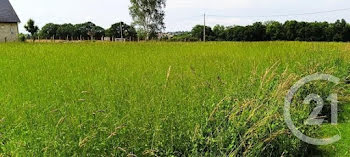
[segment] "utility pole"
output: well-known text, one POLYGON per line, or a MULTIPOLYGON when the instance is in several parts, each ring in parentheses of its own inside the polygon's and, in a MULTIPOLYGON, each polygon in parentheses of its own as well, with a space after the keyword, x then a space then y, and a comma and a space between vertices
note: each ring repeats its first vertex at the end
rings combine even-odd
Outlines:
POLYGON ((123 39, 123 33, 122 26, 122 22, 120 22, 120 29, 121 35, 121 39, 123 39))
POLYGON ((203 41, 206 42, 206 15, 204 12, 204 22, 203 35, 203 41))

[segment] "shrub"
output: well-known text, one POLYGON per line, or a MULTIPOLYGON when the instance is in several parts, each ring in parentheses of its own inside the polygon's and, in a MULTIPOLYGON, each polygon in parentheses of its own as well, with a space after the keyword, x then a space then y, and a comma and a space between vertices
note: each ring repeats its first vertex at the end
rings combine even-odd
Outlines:
POLYGON ((18 41, 23 42, 27 41, 26 40, 26 35, 22 33, 21 32, 18 36, 18 41))
POLYGON ((192 42, 199 41, 199 39, 194 37, 192 37, 191 33, 183 33, 178 35, 177 35, 170 39, 170 41, 182 41, 187 42, 185 41, 192 42))

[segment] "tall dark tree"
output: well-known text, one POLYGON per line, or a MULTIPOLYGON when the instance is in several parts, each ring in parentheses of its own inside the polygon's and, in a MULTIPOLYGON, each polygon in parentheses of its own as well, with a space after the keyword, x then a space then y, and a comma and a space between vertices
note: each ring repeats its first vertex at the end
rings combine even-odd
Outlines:
POLYGON ((231 41, 244 41, 245 37, 245 27, 241 26, 235 26, 227 28, 226 33, 226 40, 231 41))
POLYGON ((95 37, 93 37, 97 40, 101 40, 104 35, 105 37, 105 29, 99 26, 95 26, 94 30, 95 32, 95 37))
POLYGON ((51 23, 49 23, 47 24, 41 28, 40 33, 39 31, 40 37, 42 37, 48 39, 53 37, 57 37, 57 30, 59 27, 59 25, 51 23))
POLYGON ((36 34, 39 30, 38 26, 36 26, 34 20, 30 19, 29 19, 27 23, 24 27, 31 35, 31 36, 34 42, 35 39, 35 36, 36 34))
POLYGON ((216 25, 215 27, 214 25, 213 31, 215 38, 216 41, 224 41, 226 37, 225 34, 226 36, 225 31, 226 30, 225 26, 220 25, 216 25))
POLYGON ((266 40, 266 26, 264 25, 260 22, 258 22, 254 23, 251 27, 252 31, 251 38, 249 41, 262 41, 266 40))
POLYGON ((77 39, 81 40, 86 39, 90 38, 89 37, 86 30, 84 25, 82 24, 76 24, 74 25, 75 29, 74 27, 75 30, 74 33, 74 37, 77 39))
POLYGON ((347 24, 345 20, 343 19, 341 20, 337 20, 332 26, 333 37, 333 41, 347 41, 345 40, 346 38, 345 34, 347 34, 347 24))
POLYGON ((327 32, 326 32, 329 25, 327 22, 313 22, 309 24, 309 28, 310 27, 308 31, 310 32, 308 34, 311 36, 307 37, 310 39, 307 41, 327 41, 327 32))
POLYGON ((348 24, 347 23, 344 29, 344 33, 343 31, 344 34, 343 41, 350 41, 350 25, 348 24))
POLYGON ((57 30, 57 35, 59 38, 60 39, 72 39, 73 35, 74 35, 75 29, 74 25, 73 25, 69 23, 67 24, 60 25, 58 29, 57 30))
POLYGON ((267 39, 270 40, 274 41, 277 40, 284 40, 285 36, 284 38, 284 33, 283 26, 280 22, 274 21, 268 21, 270 22, 266 22, 266 31, 267 39))
MULTIPOLYGON (((98 33, 96 28, 98 27, 93 23, 91 22, 86 22, 84 23, 75 25, 76 33, 75 31, 75 36, 80 39, 80 38, 87 39, 93 39, 95 37, 96 33, 98 33)), ((99 31, 101 31, 100 29, 99 31)))
POLYGON ((122 37, 127 39, 128 40, 135 40, 137 37, 137 33, 134 27, 126 24, 124 22, 120 22, 112 25, 111 28, 108 29, 109 36, 112 37, 120 38, 122 37))
POLYGON ((297 24, 296 35, 296 39, 294 40, 301 41, 310 41, 310 38, 308 38, 312 35, 310 33, 311 29, 309 23, 305 22, 298 22, 297 24))
MULTIPOLYGON (((192 36, 203 41, 204 33, 204 26, 202 25, 197 25, 194 27, 193 28, 191 32, 192 36)), ((206 26, 205 28, 206 32, 206 39, 209 41, 213 41, 215 39, 214 34, 211 28, 211 27, 206 26)))
POLYGON ((295 41, 297 37, 297 33, 298 23, 297 21, 286 21, 283 26, 284 28, 286 40, 293 41, 295 41))
POLYGON ((165 13, 163 9, 165 8, 166 4, 166 0, 130 0, 131 4, 131 6, 129 9, 135 25, 136 25, 146 33, 146 41, 150 38, 152 34, 155 34, 162 31, 165 27, 164 19, 165 13))

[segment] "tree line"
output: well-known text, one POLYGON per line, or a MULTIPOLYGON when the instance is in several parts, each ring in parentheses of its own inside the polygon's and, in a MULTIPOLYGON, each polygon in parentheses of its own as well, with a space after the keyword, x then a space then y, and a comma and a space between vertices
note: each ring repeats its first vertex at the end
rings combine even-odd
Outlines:
MULTIPOLYGON (((34 40, 38 39, 57 40, 103 40, 104 37, 109 37, 109 40, 113 40, 117 38, 122 38, 129 41, 141 40, 152 39, 157 39, 157 32, 150 32, 152 33, 147 32, 142 29, 136 29, 133 25, 129 25, 124 22, 119 22, 111 25, 110 28, 106 29, 91 22, 87 22, 79 24, 70 24, 72 23, 59 24, 49 23, 45 25, 40 29, 35 24, 34 20, 30 19, 24 27, 30 34, 27 38, 31 38, 34 40)), ((21 36, 24 37, 23 33, 21 36)))
POLYGON ((70 23, 63 24, 59 24, 49 23, 43 26, 35 36, 37 36, 42 39, 51 39, 74 40, 100 40, 104 37, 108 37, 113 38, 124 38, 127 40, 137 40, 137 33, 135 28, 123 22, 115 23, 109 29, 105 29, 91 22, 86 22, 81 24, 76 24, 74 25, 70 23))
MULTIPOLYGON (((232 26, 226 27, 221 25, 217 25, 213 28, 206 26, 205 28, 206 36, 206 40, 211 41, 277 41, 275 40, 287 41, 350 41, 350 26, 343 18, 342 20, 338 20, 334 23, 322 22, 300 22, 293 20, 282 23, 275 21, 269 21, 264 23, 260 22, 257 22, 251 25, 245 26, 232 26)), ((191 32, 187 32, 179 34, 174 36, 171 40, 176 41, 198 41, 203 40, 204 29, 204 25, 196 25, 191 32)))
MULTIPOLYGON (((166 5, 166 0, 130 0, 131 5, 129 8, 129 13, 133 20, 132 26, 128 25, 123 22, 118 23, 114 24, 109 28, 105 30, 105 29, 90 22, 79 24, 74 25, 69 23, 60 25, 58 24, 50 23, 46 24, 39 32, 39 28, 35 25, 34 20, 30 19, 25 26, 26 30, 30 33, 30 37, 34 40, 37 38, 52 39, 79 40, 100 40, 106 36, 112 39, 117 38, 122 38, 128 40, 143 39, 147 40, 152 39, 156 39, 159 32, 165 29, 165 25, 164 21, 165 13, 164 9, 166 5), (136 30, 134 26, 138 27, 136 30)), ((23 34, 19 36, 25 41, 23 34)))
MULTIPOLYGON (((333 23, 323 22, 300 22, 293 20, 282 23, 275 21, 261 22, 257 22, 251 25, 245 26, 230 26, 226 27, 222 25, 217 25, 212 28, 208 26, 205 27, 206 36, 206 40, 211 41, 274 41, 278 40, 283 41, 344 41, 342 42, 350 41, 350 25, 343 19, 333 23)), ((171 37, 167 36, 158 36, 159 31, 144 31, 144 29, 137 29, 133 26, 122 22, 114 23, 110 28, 105 29, 91 22, 88 22, 74 25, 69 23, 65 24, 60 24, 48 23, 40 29, 35 25, 33 20, 29 20, 25 27, 31 34, 33 38, 48 39, 75 40, 100 40, 104 37, 110 37, 110 41, 114 38, 123 38, 127 40, 134 41, 138 39, 142 40, 155 39, 153 40, 180 41, 203 41, 204 27, 203 25, 195 25, 190 32, 171 33, 171 37)))

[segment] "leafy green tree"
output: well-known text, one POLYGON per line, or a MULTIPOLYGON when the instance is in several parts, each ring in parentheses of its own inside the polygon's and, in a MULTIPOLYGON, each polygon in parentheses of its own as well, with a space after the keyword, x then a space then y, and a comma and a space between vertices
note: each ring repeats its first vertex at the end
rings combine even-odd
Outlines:
POLYGON ((101 40, 104 35, 105 37, 105 29, 99 26, 95 26, 94 31, 95 33, 95 37, 93 37, 97 40, 101 40))
POLYGON ((293 41, 295 41, 297 37, 297 33, 298 23, 297 21, 286 21, 283 26, 284 28, 286 40, 293 41))
POLYGON ((192 36, 191 32, 179 32, 175 35, 174 36, 174 37, 169 40, 174 41, 182 41, 187 42, 185 41, 189 42, 194 41, 199 41, 199 39, 192 36))
POLYGON ((136 30, 137 32, 137 36, 139 40, 146 40, 147 36, 147 33, 142 29, 138 29, 136 30))
POLYGON ((257 22, 252 25, 245 26, 240 26, 228 27, 225 34, 226 34, 226 40, 231 41, 262 41, 266 40, 266 26, 264 25, 260 22, 257 22))
POLYGON ((334 23, 332 29, 333 27, 332 33, 333 31, 333 41, 347 41, 344 39, 348 38, 345 36, 348 34, 347 29, 347 25, 348 25, 344 19, 340 20, 338 20, 334 23))
POLYGON ((53 37, 56 36, 57 36, 57 31, 59 27, 59 25, 51 23, 49 23, 44 26, 42 28, 39 33, 41 37, 48 39, 53 37))
POLYGON ((18 35, 18 41, 23 42, 27 41, 25 40, 27 39, 25 34, 21 33, 19 34, 18 35))
POLYGON ((34 20, 30 19, 29 19, 27 23, 24 27, 26 30, 27 31, 30 33, 33 40, 34 42, 35 40, 35 36, 36 34, 39 30, 38 26, 36 26, 34 20))
POLYGON ((72 24, 68 23, 69 24, 64 24, 59 26, 57 30, 57 35, 59 38, 60 39, 68 39, 66 38, 71 39, 73 36, 75 31, 75 27, 72 24))
POLYGON ((326 27, 325 32, 326 40, 324 41, 333 41, 334 32, 333 29, 333 24, 329 24, 327 28, 326 27))
POLYGON ((283 26, 280 22, 274 21, 268 21, 270 22, 266 22, 266 35, 268 40, 273 40, 271 41, 280 40, 284 40, 285 36, 284 38, 284 33, 283 26))
POLYGON ((163 9, 166 5, 166 0, 130 0, 131 4, 131 7, 129 8, 130 14, 132 17, 135 25, 136 25, 146 33, 146 40, 150 39, 153 36, 162 31, 165 27, 164 19, 165 13, 163 9))
POLYGON ((123 22, 119 22, 112 25, 109 29, 110 37, 114 37, 119 38, 122 36, 123 36, 123 38, 134 40, 137 38, 137 34, 136 29, 132 26, 128 25, 123 22), (122 33, 121 35, 121 31, 122 29, 122 33))
POLYGON ((75 29, 74 33, 74 37, 80 40, 81 40, 89 38, 89 37, 86 30, 84 25, 82 24, 75 24, 74 27, 74 31, 75 29))
POLYGON ((77 24, 73 27, 75 27, 75 31, 74 36, 75 36, 80 39, 80 38, 87 39, 93 39, 96 35, 97 34, 102 34, 104 33, 104 29, 103 31, 99 28, 103 28, 101 27, 97 28, 97 27, 94 23, 90 22, 86 22, 81 24, 77 24), (97 30, 98 29, 100 30, 97 30), (98 32, 99 31, 101 32, 98 32))
MULTIPOLYGON (((204 26, 202 25, 197 25, 194 27, 193 28, 191 32, 192 36, 202 41, 203 41, 204 33, 204 26)), ((206 40, 211 41, 215 40, 215 37, 213 32, 211 28, 212 27, 207 26, 205 27, 206 33, 206 40)))
POLYGON ((299 22, 297 23, 296 34, 296 39, 294 40, 301 41, 309 41, 310 32, 308 31, 310 31, 309 24, 305 22, 299 22))
POLYGON ((216 25, 215 27, 214 25, 213 31, 214 37, 215 35, 215 40, 218 41, 224 41, 226 37, 226 32, 225 34, 226 29, 225 26, 220 25, 216 25))
POLYGON ((308 31, 310 32, 307 34, 310 34, 308 41, 327 41, 327 29, 329 26, 330 25, 326 22, 313 22, 309 24, 310 29, 308 31))
POLYGON ((347 23, 344 29, 344 37, 343 41, 350 41, 350 25, 348 24, 347 23))
POLYGON ((251 32, 250 36, 252 37, 247 41, 262 41, 266 40, 266 26, 264 25, 260 22, 257 22, 255 23, 250 27, 252 32, 251 32))
POLYGON ((244 41, 245 37, 245 27, 241 26, 235 26, 227 28, 226 33, 226 40, 231 41, 244 41))
POLYGON ((245 27, 244 26, 244 31, 243 35, 244 33, 243 37, 243 41, 254 41, 253 35, 254 31, 253 26, 249 25, 245 27))

